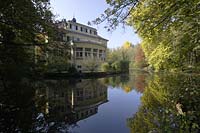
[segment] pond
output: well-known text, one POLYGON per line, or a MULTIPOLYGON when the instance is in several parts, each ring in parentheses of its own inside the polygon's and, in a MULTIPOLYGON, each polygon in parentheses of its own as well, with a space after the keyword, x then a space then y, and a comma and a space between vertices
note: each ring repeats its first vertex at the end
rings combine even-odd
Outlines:
POLYGON ((15 78, 15 80, 2 80, 0 84, 0 132, 58 132, 62 133, 66 132, 75 133, 122 133, 135 132, 140 133, 153 132, 157 133, 164 132, 200 132, 200 76, 181 74, 150 74, 142 72, 130 72, 130 74, 96 79, 53 79, 33 80, 26 78, 15 78))

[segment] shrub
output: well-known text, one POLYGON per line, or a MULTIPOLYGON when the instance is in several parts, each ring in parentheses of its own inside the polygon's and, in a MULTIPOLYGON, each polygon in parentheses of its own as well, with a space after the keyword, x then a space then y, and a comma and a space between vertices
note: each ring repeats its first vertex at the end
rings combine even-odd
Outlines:
POLYGON ((113 71, 117 71, 117 72, 121 71, 120 61, 115 61, 115 62, 111 64, 111 66, 113 71))
POLYGON ((110 65, 106 62, 107 63, 103 63, 101 66, 102 71, 106 72, 110 71, 110 65))
POLYGON ((78 72, 75 66, 73 65, 69 67, 68 72, 71 73, 77 73, 78 72))

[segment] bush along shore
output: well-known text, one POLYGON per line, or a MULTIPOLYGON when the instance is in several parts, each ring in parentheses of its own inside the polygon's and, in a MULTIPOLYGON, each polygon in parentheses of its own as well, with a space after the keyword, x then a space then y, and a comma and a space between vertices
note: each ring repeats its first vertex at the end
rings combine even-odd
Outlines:
POLYGON ((72 73, 64 72, 54 73, 56 72, 52 73, 45 73, 44 76, 46 78, 99 78, 103 77, 117 75, 122 74, 126 74, 129 72, 127 71, 125 72, 85 72, 79 73, 81 72, 72 73))

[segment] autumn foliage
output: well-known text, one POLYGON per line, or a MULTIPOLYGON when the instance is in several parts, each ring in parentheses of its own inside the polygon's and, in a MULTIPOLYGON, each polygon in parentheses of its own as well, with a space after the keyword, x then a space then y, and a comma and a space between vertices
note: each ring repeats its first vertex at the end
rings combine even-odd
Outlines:
POLYGON ((134 58, 135 64, 134 62, 135 66, 136 67, 143 68, 144 67, 148 65, 146 65, 145 56, 143 50, 142 51, 141 45, 137 44, 139 45, 136 45, 135 50, 134 54, 135 52, 134 58))

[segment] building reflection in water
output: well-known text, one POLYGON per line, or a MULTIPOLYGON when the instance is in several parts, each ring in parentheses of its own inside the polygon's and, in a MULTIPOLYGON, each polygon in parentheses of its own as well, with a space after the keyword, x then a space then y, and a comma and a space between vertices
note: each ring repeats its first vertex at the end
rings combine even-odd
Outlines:
MULTIPOLYGON (((63 80, 50 80, 46 81, 46 85, 48 85, 45 90, 45 91, 43 89, 43 94, 44 96, 44 91, 45 93, 47 101, 44 105, 45 109, 43 109, 43 112, 47 114, 49 117, 48 121, 61 122, 63 121, 68 123, 69 124, 75 124, 79 121, 83 119, 87 118, 97 113, 99 105, 100 105, 108 101, 107 98, 107 87, 98 80, 83 80, 73 83, 71 81, 63 80)), ((37 95, 41 95, 39 91, 37 91, 37 95)))

